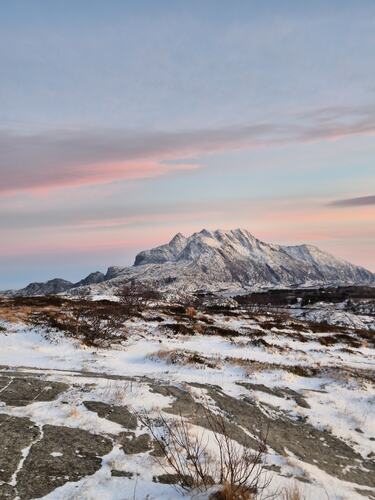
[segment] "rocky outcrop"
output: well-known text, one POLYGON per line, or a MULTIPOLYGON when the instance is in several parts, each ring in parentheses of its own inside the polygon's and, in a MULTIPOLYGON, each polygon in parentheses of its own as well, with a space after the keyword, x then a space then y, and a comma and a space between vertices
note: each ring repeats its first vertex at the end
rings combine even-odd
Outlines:
POLYGON ((17 295, 27 296, 40 295, 58 294, 59 293, 64 292, 72 288, 75 285, 69 281, 62 279, 57 278, 44 282, 37 282, 31 283, 24 288, 15 292, 14 294, 17 295))

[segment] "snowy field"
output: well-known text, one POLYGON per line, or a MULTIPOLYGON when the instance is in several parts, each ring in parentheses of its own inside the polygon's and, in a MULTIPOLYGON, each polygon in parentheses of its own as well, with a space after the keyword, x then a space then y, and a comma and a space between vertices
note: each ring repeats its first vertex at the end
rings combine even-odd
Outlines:
MULTIPOLYGON (((345 330, 327 327, 315 331, 292 317, 281 324, 264 315, 200 313, 191 318, 153 310, 126 321, 126 338, 106 348, 89 347, 59 331, 18 321, 1 320, 0 355, 1 375, 8 381, 0 387, 0 416, 27 417, 40 431, 37 438, 22 449, 11 477, 0 479, 0 490, 17 492, 20 498, 34 498, 22 492, 31 486, 22 486, 22 468, 28 466, 33 447, 43 440, 46 426, 61 426, 105 437, 111 443, 109 451, 104 454, 96 471, 72 482, 70 475, 63 483, 37 499, 146 499, 209 498, 215 491, 215 487, 208 492, 185 491, 177 485, 165 484, 158 480, 168 468, 153 456, 152 445, 129 453, 120 440, 127 427, 87 408, 90 402, 101 402, 109 407, 124 408, 130 413, 145 412, 153 419, 162 414, 169 418, 177 414, 171 410, 177 395, 167 387, 176 387, 182 394, 186 393, 194 404, 205 402, 213 412, 222 412, 246 434, 252 435, 251 427, 246 427, 246 420, 240 421, 234 407, 231 416, 231 401, 240 401, 243 408, 260 412, 271 429, 264 461, 268 484, 262 497, 285 498, 285 489, 298 488, 302 499, 352 499, 375 498, 374 476, 375 436, 374 350, 373 344, 350 325, 345 330), (24 404, 13 404, 8 391, 19 377, 26 379, 65 384, 65 389, 50 400, 42 400, 37 396, 24 404), (180 333, 171 325, 184 324, 189 330, 180 333), (289 428, 294 432, 285 436, 284 428, 289 428), (17 481, 20 476, 21 494, 17 489, 17 481), (311 436, 303 443, 304 434, 311 436), (204 327, 210 326, 210 334, 204 327)), ((210 433, 192 420, 189 425, 192 433, 208 435, 211 452, 215 454, 210 433)), ((136 440, 148 431, 139 423, 132 431, 132 439, 136 440)), ((62 461, 63 452, 58 449, 50 453, 49 460, 62 461)))

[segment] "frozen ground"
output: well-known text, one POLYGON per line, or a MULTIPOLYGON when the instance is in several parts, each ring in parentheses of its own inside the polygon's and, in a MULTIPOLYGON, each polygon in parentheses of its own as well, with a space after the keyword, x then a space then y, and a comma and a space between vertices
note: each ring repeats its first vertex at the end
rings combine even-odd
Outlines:
POLYGON ((127 338, 107 348, 88 347, 61 332, 15 320, 0 321, 0 434, 0 498, 93 499, 175 499, 184 497, 209 498, 195 491, 187 493, 177 486, 161 483, 165 469, 153 456, 156 446, 135 414, 144 410, 153 418, 163 415, 173 419, 179 413, 190 422, 192 432, 210 434, 199 418, 199 406, 204 402, 212 411, 222 413, 235 427, 233 438, 243 445, 242 436, 254 437, 256 428, 268 428, 268 451, 265 457, 265 471, 271 480, 266 492, 280 498, 283 488, 296 484, 305 499, 352 499, 375 498, 374 347, 370 329, 358 330, 358 324, 341 328, 321 327, 317 329, 296 319, 233 311, 229 314, 199 313, 193 317, 171 313, 164 309, 148 311, 126 323, 127 338))

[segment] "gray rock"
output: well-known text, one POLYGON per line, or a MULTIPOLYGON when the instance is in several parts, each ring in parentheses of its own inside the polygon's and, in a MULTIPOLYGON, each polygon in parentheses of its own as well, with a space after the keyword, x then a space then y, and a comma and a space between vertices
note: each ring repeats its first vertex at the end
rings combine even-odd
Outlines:
POLYGON ((269 388, 263 384, 259 384, 245 383, 240 382, 239 385, 251 390, 259 391, 281 398, 294 399, 297 404, 302 407, 309 409, 310 406, 302 395, 295 391, 289 388, 269 388))
POLYGON ((35 282, 31 283, 24 288, 16 291, 12 294, 23 296, 31 296, 44 295, 57 294, 71 289, 75 285, 71 282, 60 278, 56 278, 45 282, 35 282))
MULTIPOLYGON (((0 414, 1 437, 0 442, 0 482, 9 482, 21 459, 23 449, 30 445, 39 435, 39 428, 27 418, 10 416, 5 414, 0 414)), ((0 489, 1 494, 0 499, 6 490, 10 491, 8 486, 3 490, 0 489)))
POLYGON ((126 471, 112 470, 111 471, 111 475, 114 477, 125 477, 131 479, 134 475, 134 473, 126 471))
POLYGON ((162 474, 158 476, 153 476, 153 481, 157 483, 176 485, 179 485, 189 487, 193 487, 193 482, 192 478, 186 475, 180 476, 182 475, 174 474, 169 474, 165 473, 167 474, 162 474))
MULTIPOLYGON (((268 406, 264 405, 264 409, 251 399, 237 399, 226 394, 219 388, 215 386, 196 384, 191 384, 206 389, 208 397, 212 398, 218 407, 225 415, 226 431, 230 438, 245 446, 257 449, 257 440, 249 437, 243 430, 244 429, 259 438, 267 433, 267 445, 281 455, 286 455, 289 451, 303 461, 316 466, 331 475, 343 480, 371 487, 375 486, 375 462, 364 458, 342 440, 327 432, 320 431, 308 423, 300 420, 294 420, 280 410, 272 407, 272 417, 267 410, 268 406)), ((196 403, 189 392, 178 387, 153 384, 150 389, 163 395, 175 397, 173 403, 162 410, 170 413, 182 416, 194 424, 212 430, 212 419, 210 412, 199 403, 196 403)))
POLYGON ((284 455, 289 451, 303 461, 317 466, 324 471, 333 476, 343 480, 371 487, 375 487, 375 465, 373 461, 364 459, 345 442, 328 432, 321 431, 306 422, 293 420, 281 412, 278 417, 272 418, 265 413, 255 402, 249 399, 243 400, 234 398, 210 387, 208 394, 216 403, 220 409, 230 415, 233 422, 251 432, 256 431, 265 433, 268 428, 267 444, 279 454, 284 455))
POLYGON ((101 402, 95 401, 84 401, 83 403, 87 409, 96 413, 100 418, 104 418, 123 426, 126 428, 135 430, 137 427, 137 417, 126 408, 127 407, 109 405, 101 402))
POLYGON ((95 284, 103 282, 106 278, 104 274, 101 272, 97 271, 89 274, 88 276, 74 284, 74 287, 86 286, 88 285, 95 284))
POLYGON ((85 476, 94 474, 101 466, 102 461, 101 457, 112 450, 112 441, 102 436, 92 434, 84 430, 46 425, 43 429, 43 438, 33 445, 17 477, 17 489, 21 500, 27 500, 43 496, 69 481, 77 481, 85 476))
POLYGON ((151 450, 151 439, 149 435, 145 433, 137 436, 132 432, 125 432, 120 434, 118 439, 125 454, 135 454, 144 453, 151 450))
POLYGON ((7 377, 0 377, 0 389, 4 388, 0 393, 0 400, 10 406, 25 406, 36 401, 50 401, 55 399, 58 395, 67 390, 69 386, 63 383, 47 381, 35 378, 16 378, 12 379, 7 377))

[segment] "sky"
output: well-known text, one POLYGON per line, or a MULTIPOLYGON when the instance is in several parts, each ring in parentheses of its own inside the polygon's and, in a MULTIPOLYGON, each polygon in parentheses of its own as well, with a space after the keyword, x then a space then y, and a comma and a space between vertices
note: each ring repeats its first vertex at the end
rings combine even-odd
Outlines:
POLYGON ((198 230, 244 228, 264 241, 283 244, 311 243, 337 256, 375 271, 375 1, 338 0, 306 2, 298 0, 136 0, 24 0, 0 1, 0 289, 20 287, 30 282, 62 277, 76 282, 95 269, 104 271, 110 265, 132 265, 136 252, 168 241, 178 232, 188 235, 198 230))

